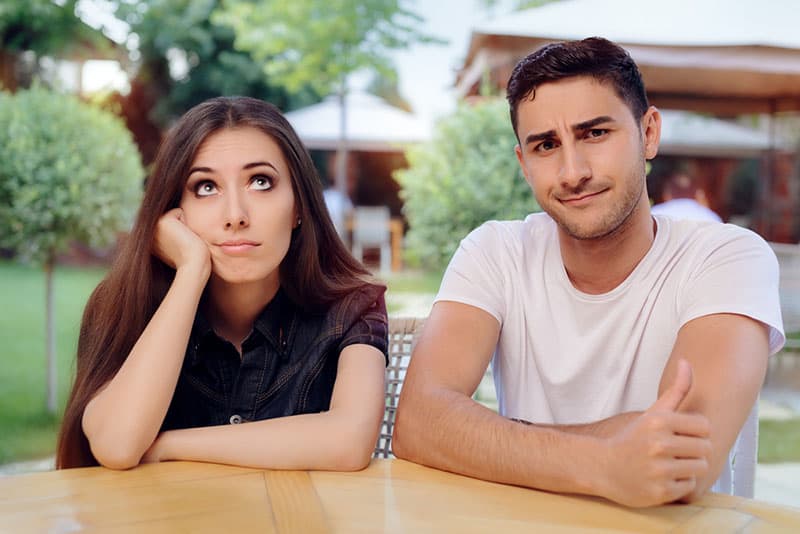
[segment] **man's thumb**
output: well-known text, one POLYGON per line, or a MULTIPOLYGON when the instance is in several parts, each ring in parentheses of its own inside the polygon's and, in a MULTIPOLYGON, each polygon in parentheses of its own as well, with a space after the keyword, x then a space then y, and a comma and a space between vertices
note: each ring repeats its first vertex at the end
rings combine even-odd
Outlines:
POLYGON ((693 379, 691 366, 687 360, 679 359, 677 367, 677 371, 673 381, 652 406, 652 408, 663 410, 676 411, 682 401, 690 391, 693 379))

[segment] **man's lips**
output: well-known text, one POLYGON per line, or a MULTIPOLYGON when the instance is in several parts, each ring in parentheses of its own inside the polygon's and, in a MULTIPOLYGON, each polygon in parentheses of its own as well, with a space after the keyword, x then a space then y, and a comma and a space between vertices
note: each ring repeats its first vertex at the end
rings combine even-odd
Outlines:
POLYGON ((565 198, 559 198, 560 202, 570 205, 579 205, 591 202, 594 198, 608 190, 604 189, 596 192, 585 193, 578 195, 565 198))

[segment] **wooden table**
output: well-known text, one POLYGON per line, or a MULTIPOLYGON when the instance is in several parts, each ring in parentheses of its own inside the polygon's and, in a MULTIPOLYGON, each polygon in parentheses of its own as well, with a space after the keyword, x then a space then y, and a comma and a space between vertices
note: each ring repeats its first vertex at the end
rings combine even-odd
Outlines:
POLYGON ((82 530, 109 532, 303 532, 372 532, 488 532, 494 534, 521 532, 577 532, 592 528, 608 531, 651 532, 800 532, 800 510, 725 495, 709 495, 693 505, 672 505, 640 510, 628 509, 597 498, 559 495, 480 481, 431 469, 399 460, 374 460, 366 470, 354 473, 265 471, 210 464, 179 462, 147 465, 125 472, 90 468, 12 476, 0 479, 0 532, 72 532, 82 530))

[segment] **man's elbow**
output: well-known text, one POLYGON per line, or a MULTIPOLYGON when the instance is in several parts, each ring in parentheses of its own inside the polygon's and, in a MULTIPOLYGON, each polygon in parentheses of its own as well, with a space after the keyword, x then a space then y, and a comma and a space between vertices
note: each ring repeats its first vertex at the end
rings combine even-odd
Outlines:
POLYGON ((413 423, 414 414, 413 409, 408 402, 401 402, 397 409, 391 444, 392 452, 396 457, 407 460, 413 461, 413 439, 414 433, 410 427, 413 423))

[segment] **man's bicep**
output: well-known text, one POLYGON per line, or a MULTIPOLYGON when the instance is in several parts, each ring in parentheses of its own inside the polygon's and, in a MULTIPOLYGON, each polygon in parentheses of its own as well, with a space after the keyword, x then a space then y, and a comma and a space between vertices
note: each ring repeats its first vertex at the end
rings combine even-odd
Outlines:
POLYGON ((714 456, 711 467, 714 477, 718 476, 721 465, 747 417, 760 390, 766 371, 769 348, 769 331, 766 325, 749 317, 733 314, 714 314, 695 319, 685 324, 680 330, 674 347, 661 379, 659 395, 672 383, 679 359, 685 359, 692 365, 693 381, 689 393, 679 407, 680 411, 701 413, 709 419, 714 456))
POLYGON ((500 334, 500 326, 496 318, 482 309, 462 303, 450 301, 440 301, 435 304, 419 338, 410 362, 406 382, 409 386, 427 384, 452 390, 471 396, 478 386, 493 355, 500 334))

